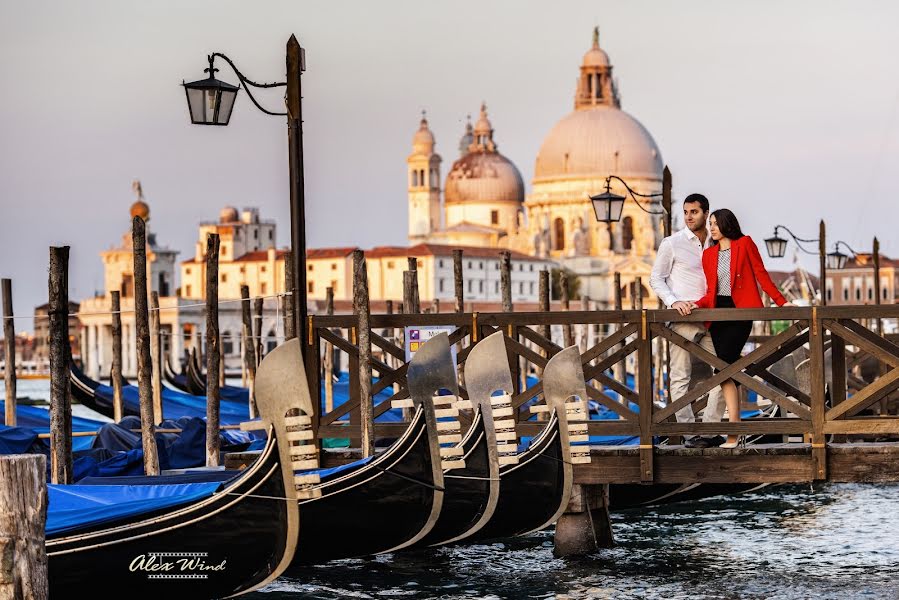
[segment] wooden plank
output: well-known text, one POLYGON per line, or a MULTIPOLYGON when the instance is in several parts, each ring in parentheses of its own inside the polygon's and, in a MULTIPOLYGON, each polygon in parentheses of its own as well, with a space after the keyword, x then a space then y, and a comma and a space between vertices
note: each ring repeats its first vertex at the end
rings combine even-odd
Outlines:
POLYGON ((818 307, 813 307, 809 333, 810 359, 811 410, 812 420, 812 433, 811 437, 813 470, 815 479, 824 480, 827 476, 827 458, 825 450, 824 425, 826 418, 825 393, 824 354, 824 322, 818 314, 818 307))
POLYGON ((594 373, 591 371, 594 379, 606 387, 607 387, 619 394, 628 401, 636 403, 638 399, 638 394, 625 385, 610 377, 604 373, 594 373))
POLYGON ((652 432, 657 435, 678 435, 745 434, 789 434, 796 435, 809 432, 811 428, 809 421, 792 418, 759 418, 733 422, 703 422, 689 423, 665 422, 652 425, 652 432))
POLYGON ((653 400, 654 396, 651 365, 652 365, 652 351, 651 342, 652 338, 647 320, 647 311, 642 311, 642 325, 639 338, 638 361, 640 366, 638 374, 639 413, 640 435, 640 470, 642 482, 649 482, 654 480, 652 421, 653 417, 653 400))
POLYGON ((837 334, 832 337, 831 351, 832 371, 831 405, 835 406, 845 401, 847 394, 847 377, 846 354, 846 345, 844 340, 837 334))
POLYGON ((405 362, 405 353, 403 349, 394 344, 375 332, 371 332, 371 339, 372 343, 387 353, 401 361, 405 362))
POLYGON ((854 409, 862 410, 882 398, 884 394, 894 390, 899 384, 899 369, 894 369, 845 401, 827 411, 825 417, 829 421, 834 420, 854 409))
POLYGON ((899 418, 893 417, 876 417, 872 418, 866 418, 844 419, 824 422, 824 433, 829 434, 870 434, 874 435, 887 434, 899 434, 899 418))
MULTIPOLYGON (((561 347, 551 342, 548 338, 544 337, 539 333, 529 328, 522 328, 520 335, 529 341, 530 341, 548 353, 548 358, 561 351, 561 347)), ((545 327, 549 327, 549 325, 545 325, 545 327)))
POLYGON ((596 401, 609 410, 613 411, 619 416, 627 420, 638 421, 638 414, 621 403, 610 397, 600 390, 592 386, 585 386, 589 398, 596 401))
MULTIPOLYGON (((660 454, 654 457, 654 483, 799 483, 812 481, 812 470, 811 457, 807 454, 767 455, 740 454, 734 451, 720 450, 720 456, 702 454, 687 456, 660 454)), ((574 470, 574 484, 596 485, 610 483, 640 483, 639 457, 626 455, 598 455, 592 452, 590 464, 577 465, 574 470)))
POLYGON ((848 320, 843 323, 835 321, 825 321, 825 326, 835 334, 852 344, 867 352, 879 360, 893 367, 899 367, 899 347, 863 328, 852 320, 848 320))

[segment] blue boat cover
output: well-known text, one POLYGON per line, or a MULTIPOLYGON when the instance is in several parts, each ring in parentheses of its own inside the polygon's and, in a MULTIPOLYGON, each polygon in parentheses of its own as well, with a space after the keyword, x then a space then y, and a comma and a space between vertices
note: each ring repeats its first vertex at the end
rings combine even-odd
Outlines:
POLYGON ((131 486, 111 485, 48 485, 49 500, 45 533, 49 536, 94 526, 100 524, 150 513, 158 510, 192 503, 211 496, 222 487, 221 482, 183 484, 131 486))
MULTIPOLYGON (((48 409, 42 406, 16 405, 17 427, 31 430, 35 433, 50 433, 50 414, 48 409)), ((105 422, 80 417, 72 416, 72 432, 97 431, 105 422)), ((91 436, 73 437, 73 451, 86 450, 92 447, 94 438, 91 436)), ((0 400, 0 423, 5 424, 5 402, 0 400)), ((40 440, 46 444, 49 449, 49 440, 40 440)), ((7 453, 1 449, 0 453, 7 453)))
POLYGON ((3 424, 0 428, 0 454, 26 454, 37 439, 37 433, 32 430, 19 427, 8 427, 3 424))
MULTIPOLYGON (((206 397, 192 395, 163 386, 162 394, 163 406, 163 414, 166 419, 178 419, 184 417, 206 417, 206 397)), ((220 404, 220 422, 224 425, 237 425, 244 421, 249 420, 249 407, 246 399, 239 401, 227 399, 223 394, 220 404)), ((126 413, 139 414, 139 391, 136 385, 123 386, 123 401, 126 413)), ((95 390, 95 394, 111 404, 113 397, 113 391, 110 386, 99 384, 95 390)))

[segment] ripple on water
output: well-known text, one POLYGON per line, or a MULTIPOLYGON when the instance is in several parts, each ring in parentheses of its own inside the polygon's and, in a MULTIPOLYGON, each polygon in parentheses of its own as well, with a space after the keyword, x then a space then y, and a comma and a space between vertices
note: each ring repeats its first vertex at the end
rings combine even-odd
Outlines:
POLYGON ((403 552, 364 560, 344 560, 307 568, 295 576, 282 578, 262 591, 245 597, 257 600, 365 598, 460 599, 643 599, 675 600, 748 598, 753 599, 840 598, 899 599, 899 586, 893 575, 899 571, 899 522, 892 518, 899 510, 899 485, 830 484, 815 486, 784 486, 767 488, 748 495, 618 512, 612 516, 617 546, 585 558, 557 559, 552 556, 551 531, 495 543, 403 552))

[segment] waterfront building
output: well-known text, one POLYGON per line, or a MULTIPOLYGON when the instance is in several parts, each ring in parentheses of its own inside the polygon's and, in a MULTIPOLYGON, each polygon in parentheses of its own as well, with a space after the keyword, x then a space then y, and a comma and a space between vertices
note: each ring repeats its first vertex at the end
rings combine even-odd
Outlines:
MULTIPOLYGON (((843 305, 876 304, 873 253, 860 253, 850 258, 842 269, 828 269, 826 274, 827 305, 843 305)), ((880 283, 882 304, 894 304, 899 298, 899 261, 880 254, 880 283)))

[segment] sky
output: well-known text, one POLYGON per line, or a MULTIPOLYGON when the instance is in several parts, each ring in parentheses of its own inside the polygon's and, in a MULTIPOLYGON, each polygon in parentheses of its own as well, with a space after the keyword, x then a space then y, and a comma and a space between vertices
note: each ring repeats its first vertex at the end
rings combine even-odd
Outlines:
MULTIPOLYGON (((283 80, 285 43, 293 32, 307 51, 303 104, 308 246, 405 244, 407 228, 406 164, 421 110, 425 108, 447 171, 455 157, 466 116, 486 100, 499 150, 516 164, 529 188, 540 143, 555 123, 572 109, 577 70, 596 24, 618 80, 623 107, 651 132, 673 174, 675 198, 702 191, 716 207, 730 207, 756 240, 770 236, 775 223, 789 226, 799 237, 816 237, 820 218, 827 222, 829 235, 863 253, 877 234, 884 255, 899 255, 894 181, 899 153, 899 3, 887 1, 563 1, 320 1, 256 2, 182 0, 178 2, 0 0, 0 276, 13 279, 16 314, 25 315, 47 300, 48 247, 70 244, 70 298, 80 300, 104 288, 99 251, 117 244, 130 226, 131 181, 140 178, 159 242, 192 257, 199 221, 215 220, 222 206, 259 206, 263 218, 277 220, 279 247, 290 243, 285 119, 261 114, 241 91, 229 127, 191 126, 181 82, 203 78, 207 53, 224 52, 251 80, 283 80)), ((283 110, 282 89, 257 95, 269 110, 283 110)), ((785 259, 767 261, 771 269, 791 269, 791 250, 785 259)), ((238 83, 226 65, 219 63, 221 80, 238 83)), ((804 264, 816 273, 817 258, 803 257, 804 264)))

